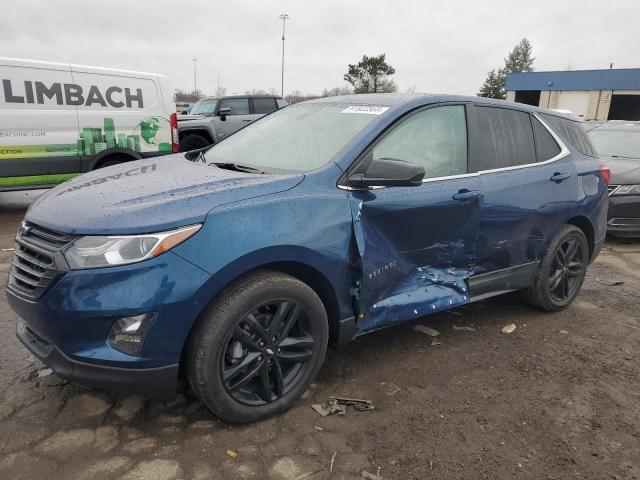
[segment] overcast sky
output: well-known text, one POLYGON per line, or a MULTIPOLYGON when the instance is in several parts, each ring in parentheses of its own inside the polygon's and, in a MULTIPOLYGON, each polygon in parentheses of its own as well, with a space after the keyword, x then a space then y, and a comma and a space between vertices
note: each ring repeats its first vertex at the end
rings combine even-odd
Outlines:
POLYGON ((586 0, 543 0, 523 2, 512 0, 356 0, 207 0, 203 1, 91 0, 3 0, 0 33, 0 55, 147 71, 167 75, 175 89, 193 90, 193 58, 197 58, 197 84, 207 93, 213 93, 218 75, 229 93, 242 93, 251 89, 280 89, 281 23, 278 18, 281 13, 288 12, 285 61, 285 92, 321 93, 322 89, 344 85, 343 77, 349 63, 355 63, 364 55, 386 53, 388 62, 396 68, 395 79, 401 92, 413 86, 420 92, 475 94, 490 69, 499 67, 509 50, 525 35, 533 43, 536 70, 565 70, 569 62, 574 69, 608 68, 610 61, 617 68, 640 67, 640 0, 617 0, 613 2, 586 0))

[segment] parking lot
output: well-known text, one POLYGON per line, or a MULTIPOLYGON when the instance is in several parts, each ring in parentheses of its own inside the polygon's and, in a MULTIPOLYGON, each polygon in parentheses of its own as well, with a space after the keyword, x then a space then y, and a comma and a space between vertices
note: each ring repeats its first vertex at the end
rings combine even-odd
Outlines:
MULTIPOLYGON (((14 335, 15 319, 3 294, 0 299, 0 478, 20 479, 113 478, 186 479, 326 479, 361 478, 362 469, 387 479, 570 478, 640 479, 640 393, 638 389, 640 326, 637 297, 640 281, 640 243, 624 243, 610 240, 589 272, 581 294, 569 309, 557 314, 543 314, 520 302, 516 295, 502 296, 359 338, 341 352, 331 351, 315 384, 291 410, 271 419, 247 426, 228 425, 218 420, 198 402, 187 395, 165 405, 136 397, 117 396, 65 383, 51 374, 20 345, 14 335), (345 416, 319 417, 310 404, 324 402, 332 395, 372 399, 377 409, 361 413, 349 407, 345 416), (420 323, 441 332, 436 339, 413 328, 420 323), (501 333, 502 327, 513 322, 517 328, 512 334, 501 333)), ((12 238, 27 207, 40 192, 0 193, 0 286, 4 287, 11 260, 12 238)))

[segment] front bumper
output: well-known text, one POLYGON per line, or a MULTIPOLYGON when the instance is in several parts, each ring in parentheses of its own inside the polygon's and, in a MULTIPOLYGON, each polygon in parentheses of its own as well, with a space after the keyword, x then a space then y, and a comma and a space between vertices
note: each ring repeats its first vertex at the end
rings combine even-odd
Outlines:
POLYGON ((613 195, 609 197, 609 206, 607 220, 607 233, 617 236, 622 236, 635 237, 640 236, 640 195, 621 195, 619 196, 613 195))
POLYGON ((32 353, 63 378, 111 391, 134 393, 153 398, 166 399, 175 395, 181 354, 190 330, 198 315, 218 290, 209 274, 173 253, 169 252, 153 259, 125 266, 66 272, 53 282, 41 296, 35 300, 21 295, 19 291, 7 287, 7 296, 9 304, 18 317, 17 336, 32 353), (118 318, 147 312, 156 312, 155 318, 146 334, 141 356, 131 356, 114 349, 106 340, 111 327, 118 318))
POLYGON ((172 400, 175 396, 179 368, 178 364, 155 368, 140 369, 111 367, 111 366, 86 363, 68 357, 56 346, 28 327, 22 319, 18 318, 16 333, 17 337, 31 352, 35 356, 50 368, 60 377, 69 381, 119 393, 136 394, 158 400, 167 401, 172 400))

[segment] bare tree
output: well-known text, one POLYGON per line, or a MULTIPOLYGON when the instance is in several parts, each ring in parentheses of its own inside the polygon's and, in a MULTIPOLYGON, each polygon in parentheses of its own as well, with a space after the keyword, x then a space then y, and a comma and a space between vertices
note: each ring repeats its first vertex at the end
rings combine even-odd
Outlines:
POLYGON ((227 91, 227 90, 224 86, 220 85, 215 89, 214 94, 214 96, 217 98, 221 98, 225 96, 227 91))
POLYGON ((324 97, 332 96, 349 95, 353 94, 353 90, 350 86, 346 85, 345 85, 341 87, 336 87, 329 89, 324 89, 321 96, 324 97))
POLYGON ((201 98, 204 98, 205 96, 201 90, 196 90, 195 92, 191 91, 192 92, 186 92, 181 89, 174 89, 174 102, 195 102, 201 98))
POLYGON ((416 89, 416 86, 414 85, 406 89, 405 93, 411 94, 415 93, 416 89))

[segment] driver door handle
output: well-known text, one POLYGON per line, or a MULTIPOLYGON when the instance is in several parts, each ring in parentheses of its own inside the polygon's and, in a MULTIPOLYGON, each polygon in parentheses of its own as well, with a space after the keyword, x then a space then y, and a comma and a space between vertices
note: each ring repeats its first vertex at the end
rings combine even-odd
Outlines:
POLYGON ((254 120, 248 119, 243 119, 242 122, 251 122, 254 120))
POLYGON ((470 199, 476 198, 482 196, 481 192, 476 190, 472 190, 462 189, 457 193, 452 196, 453 200, 464 201, 470 199))
POLYGON ((555 172, 550 178, 551 181, 558 183, 570 177, 570 173, 565 173, 555 172))

